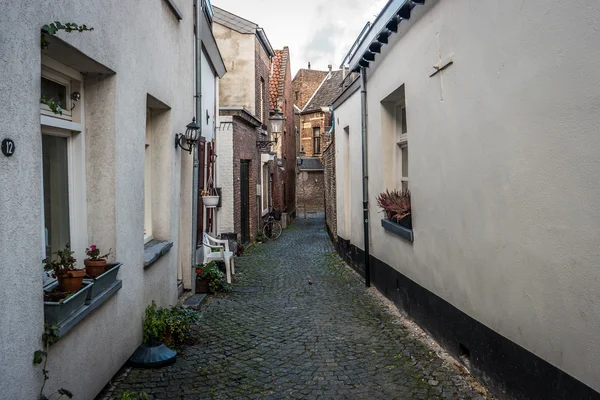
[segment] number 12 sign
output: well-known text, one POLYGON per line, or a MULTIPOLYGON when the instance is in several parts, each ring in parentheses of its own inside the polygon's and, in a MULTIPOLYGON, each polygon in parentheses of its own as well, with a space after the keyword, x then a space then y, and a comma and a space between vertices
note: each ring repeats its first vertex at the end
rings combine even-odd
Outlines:
POLYGON ((13 155, 15 150, 15 145, 13 140, 9 139, 4 139, 1 144, 1 149, 3 154, 7 157, 9 157, 13 155))

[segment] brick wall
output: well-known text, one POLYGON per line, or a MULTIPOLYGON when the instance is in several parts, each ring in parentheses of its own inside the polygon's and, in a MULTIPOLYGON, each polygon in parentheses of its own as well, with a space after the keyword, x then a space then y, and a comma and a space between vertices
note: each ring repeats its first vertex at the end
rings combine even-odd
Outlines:
POLYGON ((267 120, 269 115, 269 78, 271 67, 271 61, 270 57, 260 43, 257 36, 255 37, 255 63, 256 111, 255 115, 263 124, 267 124, 267 120), (261 114, 261 92, 262 92, 263 109, 261 114), (261 90, 261 85, 263 89, 261 90))
POLYGON ((294 104, 302 110, 327 75, 328 71, 311 70, 305 69, 300 69, 294 78, 292 83, 294 92, 293 94, 294 104), (296 93, 298 93, 298 97, 296 101, 296 93))
POLYGON ((330 138, 326 133, 330 129, 331 123, 331 114, 328 112, 316 111, 318 112, 307 113, 300 115, 301 130, 300 147, 304 150, 306 157, 312 157, 314 156, 319 157, 324 150, 328 145, 330 138), (321 134, 321 142, 320 149, 321 153, 315 153, 313 135, 313 129, 319 126, 321 134))
POLYGON ((320 212, 324 211, 324 175, 323 171, 304 171, 299 174, 307 173, 308 178, 305 182, 299 177, 297 191, 298 195, 297 208, 298 217, 301 215, 305 208, 307 212, 320 212))
POLYGON ((336 202, 336 171, 335 167, 336 163, 335 158, 335 138, 333 137, 327 148, 324 151, 322 157, 322 161, 324 168, 324 188, 325 206, 326 222, 330 235, 334 241, 337 240, 337 225, 336 202))
POLYGON ((256 194, 256 186, 260 181, 259 173, 260 163, 259 154, 256 147, 256 142, 257 138, 256 127, 243 118, 237 115, 233 117, 233 165, 234 205, 234 222, 235 232, 238 236, 238 240, 241 240, 241 181, 240 176, 241 160, 250 160, 249 199, 250 199, 249 216, 249 226, 250 240, 254 240, 258 228, 258 222, 260 215, 258 200, 256 194))

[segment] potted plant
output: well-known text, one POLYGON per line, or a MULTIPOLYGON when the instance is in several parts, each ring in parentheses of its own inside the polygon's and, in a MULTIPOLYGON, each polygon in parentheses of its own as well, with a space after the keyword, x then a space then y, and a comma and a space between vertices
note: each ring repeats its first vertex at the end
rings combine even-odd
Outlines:
POLYGON ((134 353, 129 360, 130 364, 135 367, 150 368, 158 368, 175 363, 177 352, 167 347, 163 342, 164 337, 167 326, 167 313, 165 309, 157 307, 156 303, 152 300, 152 304, 146 308, 143 323, 143 342, 134 353))
POLYGON ((213 261, 203 265, 198 266, 196 270, 196 293, 216 293, 222 291, 228 291, 229 287, 225 280, 225 274, 221 271, 216 262, 213 261))
POLYGON ((43 260, 44 264, 44 269, 47 275, 57 279, 57 281, 44 288, 44 315, 46 322, 53 324, 59 324, 84 306, 87 294, 93 285, 89 283, 84 284, 83 279, 86 273, 85 270, 75 268, 75 259, 68 244, 65 248, 54 253, 57 257, 53 259, 49 257, 43 260))
POLYGON ((70 246, 68 243, 65 248, 54 253, 57 257, 53 260, 51 256, 43 260, 45 270, 47 275, 57 279, 58 283, 58 289, 62 292, 76 292, 80 290, 87 271, 75 267, 76 260, 73 256, 74 252, 70 250, 70 246))
POLYGON ((202 190, 201 194, 203 203, 206 208, 216 208, 219 202, 219 196, 215 194, 214 188, 210 188, 209 190, 202 190))
POLYGON ((411 192, 406 188, 405 190, 393 190, 391 191, 387 190, 379 195, 377 198, 377 203, 383 210, 386 215, 387 219, 408 229, 412 229, 411 206, 411 192))
POLYGON ((107 257, 111 254, 111 250, 107 253, 103 255, 100 255, 100 249, 95 245, 90 245, 90 247, 86 249, 87 258, 83 261, 86 268, 87 275, 92 278, 94 278, 104 273, 106 269, 107 263, 107 257))

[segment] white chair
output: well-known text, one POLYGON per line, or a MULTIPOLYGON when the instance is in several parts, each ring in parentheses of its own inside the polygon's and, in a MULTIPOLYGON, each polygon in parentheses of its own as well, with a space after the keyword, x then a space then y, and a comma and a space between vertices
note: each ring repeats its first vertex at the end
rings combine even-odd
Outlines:
POLYGON ((226 268, 227 283, 231 283, 232 275, 235 275, 234 253, 229 250, 229 244, 227 240, 220 240, 212 237, 205 232, 203 235, 204 265, 212 261, 224 261, 226 268), (211 250, 213 250, 220 250, 217 252, 211 250))

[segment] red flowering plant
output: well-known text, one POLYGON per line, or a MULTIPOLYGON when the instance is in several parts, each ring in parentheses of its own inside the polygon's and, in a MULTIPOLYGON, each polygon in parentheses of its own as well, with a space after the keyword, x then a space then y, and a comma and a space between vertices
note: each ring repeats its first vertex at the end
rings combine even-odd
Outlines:
POLYGON ((109 252, 103 255, 100 255, 100 249, 95 245, 90 245, 90 247, 86 249, 87 260, 96 261, 98 261, 106 259, 111 253, 112 248, 111 250, 110 248, 109 252))
POLYGON ((70 276, 70 271, 74 271, 78 269, 75 266, 76 260, 73 256, 74 252, 70 250, 70 246, 68 243, 65 248, 54 253, 52 253, 58 257, 54 258, 50 256, 41 261, 44 263, 44 269, 49 277, 60 279, 66 276, 70 276))
POLYGON ((408 224, 410 223, 411 209, 411 192, 407 189, 398 191, 397 189, 391 191, 387 190, 379 195, 377 199, 378 206, 382 208, 388 219, 394 222, 408 224))

